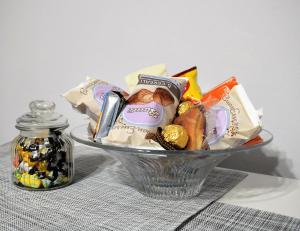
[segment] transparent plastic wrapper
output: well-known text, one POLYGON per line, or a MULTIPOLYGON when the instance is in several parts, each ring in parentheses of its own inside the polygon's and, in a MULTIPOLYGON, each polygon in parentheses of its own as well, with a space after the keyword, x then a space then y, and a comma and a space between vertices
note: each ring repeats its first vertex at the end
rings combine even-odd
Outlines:
POLYGON ((132 93, 129 97, 126 105, 116 121, 108 136, 101 140, 104 142, 115 143, 124 146, 152 146, 150 139, 145 139, 145 136, 150 132, 155 133, 158 127, 163 127, 171 123, 176 113, 176 110, 186 84, 186 79, 182 78, 170 78, 144 75, 140 75, 138 79, 138 83, 132 93))
POLYGON ((62 95, 72 104, 75 109, 84 114, 88 115, 90 118, 90 122, 89 127, 94 135, 97 122, 98 118, 101 111, 102 106, 105 92, 114 91, 120 92, 124 96, 129 95, 125 91, 120 88, 110 84, 104 81, 88 77, 87 78, 86 82, 82 83, 76 87, 71 89, 62 95))
POLYGON ((262 123, 259 114, 252 104, 245 91, 242 85, 239 84, 232 87, 228 94, 224 95, 218 103, 208 109, 206 113, 206 138, 204 142, 208 144, 211 150, 219 149, 223 149, 234 148, 239 146, 254 138, 261 132, 262 128, 262 123))

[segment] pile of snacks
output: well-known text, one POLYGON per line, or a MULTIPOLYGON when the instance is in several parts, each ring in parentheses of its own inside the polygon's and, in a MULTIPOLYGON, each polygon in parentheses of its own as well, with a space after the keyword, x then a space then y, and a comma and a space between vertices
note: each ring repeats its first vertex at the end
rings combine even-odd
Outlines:
POLYGON ((125 77, 128 87, 128 93, 121 89, 106 82, 95 79, 88 78, 86 82, 81 84, 65 93, 64 97, 71 103, 74 108, 90 117, 89 128, 93 135, 94 141, 103 143, 129 147, 150 148, 173 150, 194 150, 207 149, 211 150, 233 148, 244 144, 253 139, 259 140, 258 135, 262 128, 260 116, 250 101, 242 85, 238 83, 235 77, 230 78, 205 94, 202 93, 197 82, 197 68, 193 67, 177 74, 168 77, 165 65, 160 64, 136 71, 125 77))
POLYGON ((25 187, 37 189, 38 188, 43 188, 47 189, 53 187, 57 187, 69 183, 70 171, 72 163, 68 160, 64 141, 57 136, 41 138, 27 138, 23 137, 17 141, 16 152, 13 161, 13 175, 17 185, 21 187, 25 187))

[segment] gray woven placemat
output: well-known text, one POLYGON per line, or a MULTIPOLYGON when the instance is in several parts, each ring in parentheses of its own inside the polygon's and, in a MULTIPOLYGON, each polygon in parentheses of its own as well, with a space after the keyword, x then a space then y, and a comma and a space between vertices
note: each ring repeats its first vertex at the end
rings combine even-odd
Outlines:
POLYGON ((300 219, 294 218, 273 213, 254 209, 248 208, 216 202, 215 202, 199 213, 198 215, 181 225, 177 230, 186 231, 190 230, 213 231, 272 231, 270 230, 279 231, 293 231, 300 230, 300 219))
POLYGON ((108 156, 102 155, 98 149, 82 146, 75 148, 75 164, 76 168, 74 183, 67 187, 51 191, 33 192, 17 189, 10 181, 10 158, 8 145, 0 147, 0 230, 129 230, 173 230, 198 211, 206 207, 223 195, 244 178, 246 174, 235 171, 215 169, 208 177, 201 194, 194 199, 179 201, 156 200, 144 196, 131 187, 123 183, 128 175, 115 160, 108 156))

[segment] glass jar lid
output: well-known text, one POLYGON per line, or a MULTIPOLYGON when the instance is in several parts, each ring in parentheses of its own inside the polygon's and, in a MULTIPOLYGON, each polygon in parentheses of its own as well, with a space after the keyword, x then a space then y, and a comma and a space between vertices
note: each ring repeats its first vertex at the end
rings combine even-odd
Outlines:
POLYGON ((16 128, 24 131, 40 129, 63 129, 68 127, 69 126, 67 118, 66 118, 62 115, 55 112, 54 113, 55 107, 55 103, 53 102, 40 100, 36 100, 31 102, 30 101, 29 107, 31 111, 23 115, 16 120, 16 128))

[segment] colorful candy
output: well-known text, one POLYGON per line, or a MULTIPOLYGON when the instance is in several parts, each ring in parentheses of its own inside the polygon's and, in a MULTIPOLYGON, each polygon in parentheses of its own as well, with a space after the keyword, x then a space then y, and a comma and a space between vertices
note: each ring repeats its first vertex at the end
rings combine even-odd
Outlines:
POLYGON ((20 183, 21 183, 25 186, 33 188, 38 188, 40 187, 42 182, 41 181, 36 174, 31 175, 28 173, 23 173, 20 179, 19 178, 20 183))
POLYGON ((42 138, 24 138, 19 141, 15 149, 16 153, 13 160, 14 169, 13 174, 16 184, 21 187, 25 187, 34 189, 54 187, 68 183, 70 179, 69 170, 72 164, 67 160, 64 141, 57 136, 52 137, 42 138))
POLYGON ((184 113, 195 106, 191 101, 185 101, 181 103, 180 103, 178 107, 178 110, 177 111, 179 115, 183 114, 184 113))

